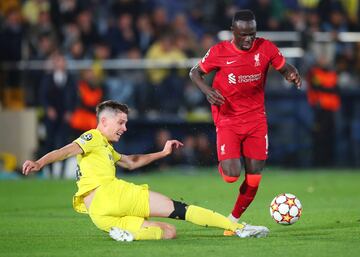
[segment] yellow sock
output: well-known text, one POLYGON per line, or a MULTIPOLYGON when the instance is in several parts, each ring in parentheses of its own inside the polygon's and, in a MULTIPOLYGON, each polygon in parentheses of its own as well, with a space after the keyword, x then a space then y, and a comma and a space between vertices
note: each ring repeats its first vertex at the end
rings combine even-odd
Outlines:
POLYGON ((222 229, 234 231, 239 228, 245 227, 241 224, 231 222, 231 221, 224 216, 216 212, 200 207, 192 205, 191 205, 187 207, 187 211, 185 216, 185 220, 198 225, 207 227, 207 226, 211 227, 215 227, 222 228, 222 229))
POLYGON ((133 233, 135 240, 158 240, 162 239, 163 234, 163 230, 159 227, 153 226, 148 227, 142 228, 137 231, 134 233, 133 233))

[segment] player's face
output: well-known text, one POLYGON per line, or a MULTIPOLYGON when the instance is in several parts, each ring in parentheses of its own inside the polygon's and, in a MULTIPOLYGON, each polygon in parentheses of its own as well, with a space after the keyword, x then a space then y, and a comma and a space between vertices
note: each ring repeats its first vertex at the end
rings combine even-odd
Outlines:
POLYGON ((124 112, 120 112, 110 116, 107 123, 108 131, 107 129, 108 134, 107 136, 108 140, 112 142, 116 142, 120 140, 121 135, 127 131, 126 124, 128 120, 127 118, 127 114, 123 113, 124 112))
POLYGON ((239 49, 247 51, 247 50, 251 49, 252 46, 256 36, 256 23, 255 19, 250 21, 237 21, 233 24, 231 28, 233 33, 234 38, 234 42, 235 44, 239 49))

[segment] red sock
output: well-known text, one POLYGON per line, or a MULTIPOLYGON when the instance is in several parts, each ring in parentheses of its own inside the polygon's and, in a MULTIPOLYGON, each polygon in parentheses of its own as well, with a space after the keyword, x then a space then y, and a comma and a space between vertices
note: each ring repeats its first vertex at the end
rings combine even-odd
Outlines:
POLYGON ((260 174, 245 174, 245 179, 241 186, 240 185, 239 194, 233 209, 232 214, 235 218, 239 218, 242 214, 252 202, 257 192, 261 179, 262 175, 260 174))

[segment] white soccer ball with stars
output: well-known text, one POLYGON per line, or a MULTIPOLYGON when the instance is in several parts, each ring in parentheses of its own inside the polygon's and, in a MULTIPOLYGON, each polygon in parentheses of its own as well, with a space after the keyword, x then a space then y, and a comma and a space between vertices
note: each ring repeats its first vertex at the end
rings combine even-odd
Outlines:
POLYGON ((284 193, 276 196, 272 201, 270 205, 270 214, 271 216, 275 221, 276 222, 280 224, 289 225, 293 224, 297 221, 298 221, 302 213, 302 205, 298 198, 294 195, 289 193, 284 193))

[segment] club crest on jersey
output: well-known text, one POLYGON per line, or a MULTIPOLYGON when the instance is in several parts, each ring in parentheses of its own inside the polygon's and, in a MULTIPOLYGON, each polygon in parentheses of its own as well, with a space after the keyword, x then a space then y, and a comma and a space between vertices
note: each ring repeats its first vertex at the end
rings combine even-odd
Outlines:
POLYGON ((254 65, 255 67, 260 66, 260 54, 258 53, 254 55, 254 59, 255 63, 254 65))
POLYGON ((220 153, 221 155, 225 155, 225 144, 224 144, 220 146, 220 153))
POLYGON ((90 141, 92 138, 92 134, 90 133, 86 134, 84 134, 80 137, 83 139, 87 141, 90 141))

